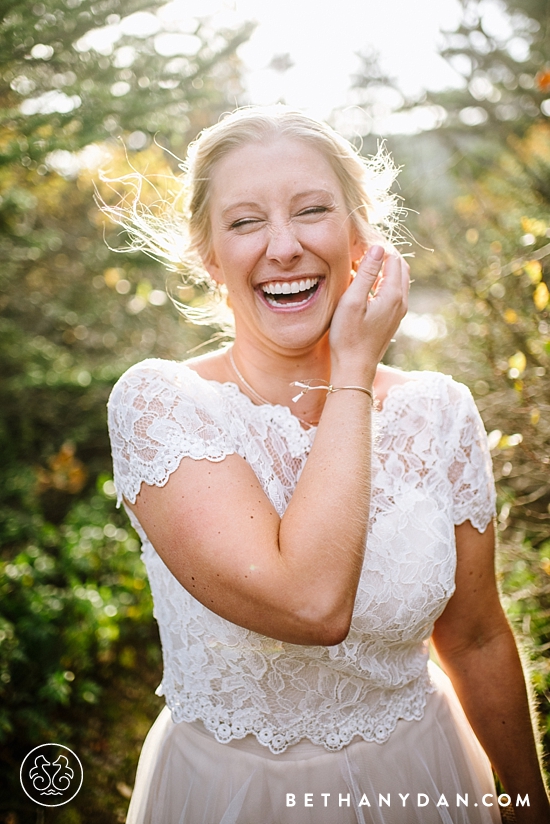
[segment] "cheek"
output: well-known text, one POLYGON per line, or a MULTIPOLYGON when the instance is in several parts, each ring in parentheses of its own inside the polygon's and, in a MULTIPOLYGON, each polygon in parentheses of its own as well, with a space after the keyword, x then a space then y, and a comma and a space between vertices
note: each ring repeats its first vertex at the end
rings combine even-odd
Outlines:
POLYGON ((213 255, 219 273, 225 280, 235 282, 237 278, 247 275, 251 270, 255 253, 254 246, 249 237, 235 237, 214 242, 213 255))
POLYGON ((313 225, 309 227, 303 235, 304 241, 319 253, 323 254, 327 257, 339 259, 342 261, 342 265, 348 267, 353 258, 352 249, 352 245, 348 230, 345 225, 337 224, 329 227, 320 225, 313 225))
POLYGON ((265 232, 260 231, 256 231, 241 235, 236 235, 227 240, 224 246, 224 252, 229 264, 234 265, 240 265, 244 262, 252 262, 265 251, 266 241, 265 232))

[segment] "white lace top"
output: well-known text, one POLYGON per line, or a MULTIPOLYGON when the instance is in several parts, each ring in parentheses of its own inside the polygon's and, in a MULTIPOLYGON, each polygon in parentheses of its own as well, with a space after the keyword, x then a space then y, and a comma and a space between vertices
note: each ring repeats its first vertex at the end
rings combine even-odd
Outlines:
MULTIPOLYGON (((164 676, 158 693, 163 694, 176 722, 201 720, 221 743, 252 733, 275 754, 304 737, 330 750, 339 750, 357 735, 379 742, 387 740, 399 719, 421 719, 429 690, 427 639, 454 590, 455 556, 454 525, 468 520, 483 532, 494 514, 495 494, 483 423, 467 388, 440 373, 418 372, 410 381, 392 387, 377 418, 371 515, 366 554, 349 635, 343 643, 329 647, 310 647, 280 642, 232 624, 203 606, 176 580, 155 551, 133 513, 128 513, 142 540, 144 560, 148 570, 163 649, 164 676)), ((218 461, 235 452, 247 460, 279 515, 283 514, 308 455, 315 430, 305 431, 286 406, 255 405, 233 384, 205 380, 181 363, 150 359, 129 369, 114 387, 108 406, 117 498, 134 502, 142 484, 163 486, 183 459, 218 461)))

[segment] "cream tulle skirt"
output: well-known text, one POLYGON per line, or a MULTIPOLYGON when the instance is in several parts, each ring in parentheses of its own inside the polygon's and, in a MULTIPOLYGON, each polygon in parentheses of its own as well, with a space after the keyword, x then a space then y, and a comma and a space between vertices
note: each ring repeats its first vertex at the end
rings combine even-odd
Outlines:
POLYGON ((141 755, 126 824, 496 824, 501 821, 489 762, 473 733, 447 677, 433 665, 431 673, 438 689, 428 696, 424 718, 419 721, 399 721, 389 740, 382 745, 357 738, 341 751, 333 753, 304 740, 275 756, 251 736, 220 745, 200 722, 174 724, 166 707, 148 733, 141 755))

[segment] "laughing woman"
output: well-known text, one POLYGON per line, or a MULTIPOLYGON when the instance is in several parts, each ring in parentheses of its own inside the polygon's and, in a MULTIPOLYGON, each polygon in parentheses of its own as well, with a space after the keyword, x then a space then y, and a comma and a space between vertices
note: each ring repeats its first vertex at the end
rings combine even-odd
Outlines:
POLYGON ((520 822, 550 822, 550 813, 538 763, 523 676, 514 641, 499 603, 494 574, 494 490, 483 426, 467 388, 438 373, 401 373, 380 363, 406 309, 410 269, 374 226, 376 173, 330 128, 301 114, 282 108, 240 110, 204 132, 190 150, 186 182, 189 253, 198 256, 210 279, 226 290, 236 323, 232 347, 185 363, 150 359, 129 369, 113 390, 108 410, 117 492, 141 538, 163 645, 165 707, 145 741, 128 818, 129 824, 299 824, 498 822, 500 817, 490 763, 498 773, 520 822), (431 637, 446 674, 427 661, 431 637))

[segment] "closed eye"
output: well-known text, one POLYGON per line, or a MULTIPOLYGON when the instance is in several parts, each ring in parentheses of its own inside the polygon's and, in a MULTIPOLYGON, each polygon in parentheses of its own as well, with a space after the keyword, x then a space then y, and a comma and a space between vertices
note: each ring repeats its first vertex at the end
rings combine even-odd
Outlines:
MULTIPOLYGON (((242 218, 232 222, 229 226, 230 229, 243 231, 252 230, 264 224, 264 219, 258 218, 242 218)), ((320 216, 331 211, 331 207, 318 205, 319 206, 312 206, 302 210, 296 214, 296 217, 313 217, 320 216)))
POLYGON ((230 229, 242 229, 252 227, 261 223, 262 221, 259 219, 245 218, 247 219, 240 219, 230 224, 230 229))
POLYGON ((304 216, 310 216, 321 215, 328 212, 330 209, 326 206, 313 206, 305 209, 299 212, 297 216, 299 217, 304 216))

